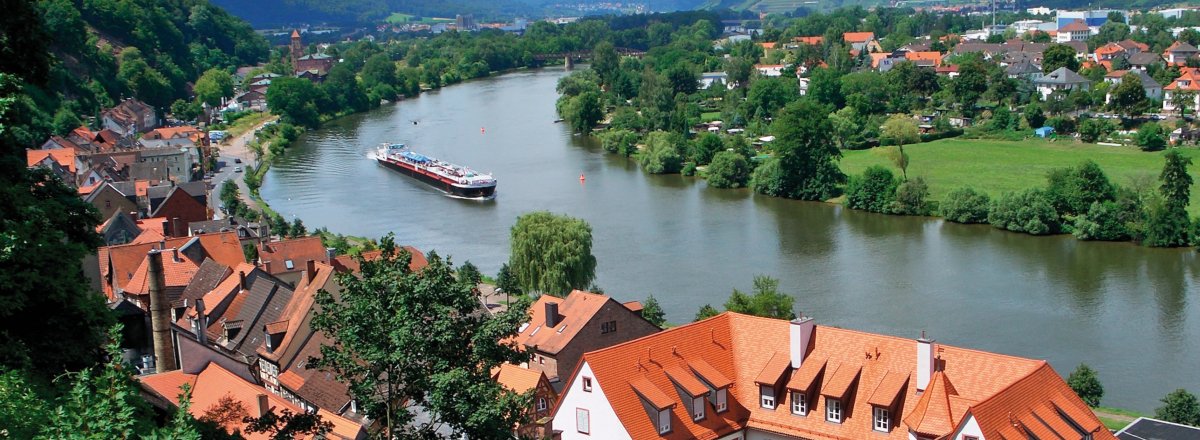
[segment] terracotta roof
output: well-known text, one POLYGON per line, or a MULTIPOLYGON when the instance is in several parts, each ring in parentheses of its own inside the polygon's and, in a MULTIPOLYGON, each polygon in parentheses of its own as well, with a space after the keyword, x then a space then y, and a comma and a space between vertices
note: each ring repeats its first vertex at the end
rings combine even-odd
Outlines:
POLYGON ((1114 42, 1110 42, 1099 48, 1094 51, 1095 55, 1109 55, 1126 52, 1126 48, 1114 42))
POLYGON ((1142 43, 1130 39, 1126 39, 1116 43, 1117 44, 1126 49, 1136 49, 1140 51, 1148 51, 1150 48, 1148 44, 1142 43))
POLYGON ((323 262, 328 262, 328 257, 326 249, 318 236, 305 237, 266 243, 260 245, 259 254, 259 261, 265 265, 268 261, 270 265, 268 272, 276 274, 303 270, 307 261, 312 260, 323 262))
POLYGON ((812 45, 821 45, 823 42, 823 36, 802 36, 800 37, 793 37, 793 42, 812 45))
POLYGON ((815 389, 816 379, 825 369, 826 362, 826 358, 817 358, 811 355, 810 358, 805 360, 802 364, 802 366, 794 371, 787 385, 787 389, 798 391, 809 391, 815 389))
POLYGON ((516 343, 526 347, 537 347, 538 351, 555 354, 567 345, 605 304, 610 301, 617 302, 606 295, 574 290, 564 299, 543 294, 531 307, 531 316, 528 326, 516 336, 516 343), (557 303, 560 318, 553 328, 544 328, 546 323, 545 306, 547 302, 557 303))
POLYGON ((291 35, 291 38, 299 38, 300 36, 298 30, 294 29, 291 35))
POLYGON ((672 365, 664 368, 664 371, 674 384, 683 389, 693 397, 705 396, 709 391, 708 387, 701 382, 694 374, 678 365, 672 365))
MULTIPOLYGON (((353 256, 349 255, 337 255, 331 263, 338 272, 345 272, 358 273, 360 270, 359 264, 353 256)), ((428 262, 424 254, 419 250, 411 246, 402 246, 402 248, 408 251, 411 255, 410 265, 409 266, 410 270, 416 272, 428 266, 428 262)), ((383 251, 377 250, 372 251, 365 251, 361 255, 364 260, 371 261, 381 257, 383 251)))
POLYGON ((492 370, 492 377, 497 383, 514 392, 521 393, 531 390, 537 387, 544 374, 540 371, 536 371, 507 363, 505 363, 492 370))
POLYGON ((179 402, 179 396, 182 392, 182 386, 187 383, 194 388, 197 375, 188 374, 180 370, 167 371, 169 372, 151 374, 138 377, 138 381, 142 384, 142 388, 175 405, 178 406, 179 402))
POLYGON ((1163 89, 1165 90, 1177 90, 1200 91, 1200 74, 1195 70, 1190 69, 1184 71, 1182 75, 1174 80, 1163 89))
POLYGON ((1183 41, 1174 41, 1163 53, 1177 52, 1188 53, 1193 52, 1197 52, 1198 50, 1195 46, 1183 41))
POLYGON ((781 352, 776 352, 770 358, 766 364, 756 377, 754 382, 763 385, 776 385, 788 370, 790 365, 789 354, 781 352))
POLYGON ((324 289, 331 292, 335 291, 336 287, 329 284, 336 281, 333 275, 334 271, 332 266, 321 263, 314 263, 315 274, 311 274, 297 283, 296 289, 280 317, 286 325, 281 327, 278 322, 268 324, 268 332, 277 333, 270 328, 273 324, 276 331, 282 330, 283 337, 273 350, 267 350, 264 344, 258 348, 258 355, 278 364, 285 369, 292 363, 305 342, 313 334, 309 326, 314 312, 315 298, 319 290, 324 289))
POLYGON ((27 161, 28 167, 32 167, 36 166, 46 159, 49 158, 59 165, 73 173, 76 173, 76 150, 71 148, 57 148, 59 149, 33 150, 27 150, 27 161))
MULTIPOLYGON (((164 280, 167 288, 176 288, 176 294, 181 294, 184 289, 190 282, 199 269, 199 264, 188 257, 184 254, 168 250, 162 253, 162 257, 164 280)), ((149 294, 148 288, 149 278, 148 274, 149 266, 149 258, 145 258, 135 271, 133 275, 125 285, 124 290, 126 294, 137 294, 142 295, 149 294)), ((172 301, 179 298, 171 298, 172 301)))
MULTIPOLYGON (((855 438, 908 439, 908 430, 900 421, 915 430, 947 432, 965 422, 966 414, 974 414, 987 438, 1002 438, 998 430, 1007 423, 1010 410, 1027 426, 1037 420, 1038 407, 1052 405, 1082 427, 1100 426, 1098 420, 1045 362, 943 345, 936 346, 938 371, 934 373, 927 391, 918 395, 914 388, 917 344, 915 340, 816 325, 802 368, 792 373, 793 382, 809 376, 814 384, 824 364, 823 383, 816 391, 823 395, 847 394, 843 424, 825 422, 824 398, 810 402, 809 416, 796 416, 786 409, 790 396, 777 397, 778 410, 760 409, 758 387, 754 385, 764 370, 774 370, 777 357, 788 358, 790 322, 727 312, 707 320, 681 326, 625 343, 585 354, 580 369, 586 364, 626 432, 633 438, 660 438, 642 403, 660 408, 673 404, 672 430, 665 438, 714 438, 734 433, 748 426, 786 436, 819 439, 855 438), (695 371, 697 379, 708 380, 708 368, 732 380, 727 412, 706 411, 707 417, 695 423, 676 393, 662 393, 675 387, 675 376, 695 371), (887 433, 873 431, 871 406, 894 401, 892 429, 887 433), (710 366, 696 368, 700 361, 710 366)), ((1039 422, 1041 432, 1053 433, 1055 422, 1039 422)), ((1099 429, 1092 435, 1097 439, 1113 439, 1109 432, 1099 429)), ((574 388, 568 383, 566 401, 574 388)))
POLYGON ((1059 28, 1057 32, 1079 32, 1090 31, 1090 30, 1085 21, 1081 19, 1076 19, 1071 22, 1059 28))
MULTIPOLYGON (((269 407, 275 410, 277 415, 284 409, 301 413, 303 409, 257 385, 250 383, 215 363, 209 363, 198 375, 194 376, 190 413, 195 417, 203 416, 210 409, 218 405, 223 397, 227 396, 238 402, 252 415, 257 414, 259 395, 266 396, 269 407)), ((333 430, 326 436, 333 439, 354 439, 365 435, 365 430, 358 424, 328 411, 320 410, 317 412, 323 420, 333 424, 333 430)), ((178 380, 148 381, 143 380, 142 385, 161 395, 173 393, 171 388, 178 380)), ((253 434, 245 432, 244 424, 239 419, 223 427, 228 431, 241 430, 243 436, 249 440, 270 439, 270 434, 253 434)))
POLYGON ((640 312, 644 308, 643 304, 639 301, 630 301, 623 303, 625 307, 634 312, 640 312))
POLYGON ((940 52, 934 51, 927 51, 915 52, 911 51, 909 52, 905 52, 905 58, 911 61, 925 61, 932 62, 934 66, 941 65, 943 56, 940 52))
POLYGON ((847 43, 861 43, 869 41, 874 39, 874 32, 845 32, 843 35, 843 40, 847 43))
POLYGON ((764 43, 760 43, 760 46, 765 49, 774 49, 777 43, 773 42, 762 42, 764 43))
POLYGON ((718 389, 727 387, 734 382, 702 358, 695 358, 688 361, 688 365, 698 376, 701 379, 705 381, 713 387, 718 389))
MULTIPOLYGON (((144 242, 136 239, 134 243, 123 245, 102 247, 99 256, 100 272, 103 278, 111 275, 114 285, 120 289, 127 289, 127 285, 142 268, 148 251, 158 247, 160 241, 144 242)), ((245 260, 235 234, 231 233, 221 233, 219 234, 208 234, 198 237, 184 237, 168 239, 162 242, 165 249, 180 248, 197 239, 206 256, 224 265, 231 266, 245 260)), ((144 228, 142 236, 148 233, 153 235, 154 227, 144 228)), ((196 268, 199 264, 186 257, 182 257, 196 268)), ((170 258, 164 258, 164 267, 168 267, 170 258)), ((177 285, 182 286, 187 285, 191 275, 186 280, 177 285)), ((141 283, 145 283, 143 271, 141 283)), ((106 293, 110 293, 106 286, 106 293)), ((168 279, 168 284, 173 283, 168 279)))

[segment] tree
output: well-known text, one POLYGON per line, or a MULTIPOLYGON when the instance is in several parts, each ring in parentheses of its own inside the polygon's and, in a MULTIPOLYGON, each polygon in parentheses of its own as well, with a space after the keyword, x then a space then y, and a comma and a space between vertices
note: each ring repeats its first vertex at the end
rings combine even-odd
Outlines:
POLYGON ((993 201, 989 211, 988 222, 998 228, 1016 232, 1023 232, 1035 235, 1041 235, 1057 233, 1060 228, 1059 216, 1043 191, 1036 189, 1030 189, 1023 192, 1004 194, 1000 199, 993 201))
POLYGON ((867 168, 862 175, 851 178, 846 188, 846 206, 852 209, 864 210, 879 213, 889 213, 892 203, 895 199, 896 189, 899 183, 890 170, 884 167, 876 165, 867 168))
POLYGON ((709 186, 716 188, 737 188, 745 186, 748 181, 751 170, 749 163, 744 156, 733 151, 727 151, 718 152, 712 162, 708 167, 707 176, 709 186))
MULTIPOLYGON (((340 63, 334 65, 318 88, 329 98, 325 101, 329 108, 324 108, 319 104, 323 101, 318 101, 318 108, 323 113, 333 114, 364 111, 369 109, 372 105, 367 96, 365 88, 359 82, 356 74, 347 63, 340 63)), ((275 87, 274 81, 271 87, 275 87)))
POLYGON ((585 221, 544 211, 522 214, 512 228, 510 239, 511 253, 508 265, 523 290, 527 292, 540 292, 562 297, 574 289, 585 289, 594 278, 596 260, 592 253, 592 230, 585 221))
POLYGON ((307 230, 301 219, 297 217, 293 221, 288 230, 288 235, 295 238, 303 237, 307 235, 307 230))
POLYGON ((1186 390, 1181 388, 1174 391, 1165 396, 1161 401, 1164 405, 1155 410, 1155 417, 1169 422, 1184 424, 1194 426, 1200 426, 1200 402, 1197 397, 1186 390))
POLYGON ((181 99, 177 99, 171 104, 170 111, 174 118, 186 121, 194 120, 202 113, 203 109, 199 104, 181 99))
POLYGON ((862 135, 862 128, 859 122, 859 116, 856 110, 852 107, 846 106, 829 115, 829 119, 833 130, 833 136, 837 141, 838 147, 842 149, 850 148, 851 142, 861 139, 862 135))
POLYGON ((53 133, 60 135, 65 135, 81 125, 81 121, 74 111, 65 106, 60 108, 54 113, 52 125, 53 133))
POLYGON ((682 146, 686 141, 680 134, 657 131, 647 135, 644 149, 636 153, 637 160, 649 174, 671 174, 680 172, 683 163, 682 146))
POLYGON ((764 114, 755 116, 771 117, 790 102, 794 101, 799 98, 799 91, 794 80, 781 78, 763 78, 753 81, 747 94, 745 105, 747 109, 756 109, 761 108, 765 110, 764 114))
POLYGON ((752 186, 758 192, 774 196, 805 200, 826 200, 836 195, 838 186, 845 182, 846 178, 835 162, 842 156, 830 137, 832 129, 827 116, 828 112, 824 107, 809 99, 802 99, 787 105, 772 124, 771 131, 777 136, 772 146, 776 155, 769 161, 755 170, 752 186))
POLYGON ((1075 371, 1070 374, 1067 381, 1072 390, 1090 407, 1098 407, 1102 398, 1104 393, 1104 389, 1097 376, 1097 373, 1086 364, 1080 364, 1075 371))
POLYGON ((793 310, 794 297, 778 291, 778 280, 764 275, 756 275, 753 281, 753 295, 746 295, 735 288, 725 305, 726 310, 734 312, 764 317, 789 320, 797 318, 793 310))
POLYGON ((904 151, 904 145, 919 142, 920 138, 917 125, 911 117, 901 114, 890 116, 881 128, 882 132, 881 134, 884 141, 897 146, 897 152, 892 155, 892 161, 902 172, 903 180, 907 180, 907 168, 909 164, 909 160, 908 156, 904 151))
POLYGON ((297 438, 307 438, 312 437, 321 438, 333 429, 332 422, 322 420, 320 413, 303 411, 297 413, 285 408, 278 415, 272 407, 267 413, 257 418, 248 416, 243 419, 247 432, 266 434, 273 440, 291 440, 297 438))
POLYGON ((266 100, 271 112, 283 117, 285 121, 294 124, 314 128, 320 123, 320 113, 317 106, 317 101, 321 99, 321 91, 310 81, 300 78, 282 77, 273 80, 271 86, 266 93, 266 100))
POLYGON ((695 317, 693 322, 700 321, 718 315, 720 312, 710 304, 705 304, 700 308, 695 317))
POLYGON ((1121 81, 1114 88, 1110 90, 1111 98, 1109 106, 1114 110, 1130 116, 1135 116, 1140 115, 1149 103, 1146 93, 1139 76, 1132 73, 1128 73, 1122 77, 1121 81))
POLYGON ((530 403, 527 396, 514 394, 490 379, 490 370, 505 362, 520 363, 523 357, 512 340, 524 319, 529 300, 520 299, 499 315, 478 312, 479 302, 472 286, 454 276, 452 263, 431 251, 428 266, 416 273, 410 269, 411 254, 395 245, 391 234, 381 239, 382 256, 371 260, 356 257, 362 276, 346 273, 336 275, 342 288, 338 298, 323 290, 317 294, 318 311, 312 320, 312 328, 329 336, 333 343, 321 347, 320 357, 308 359, 309 366, 331 372, 349 387, 349 392, 368 417, 377 421, 387 438, 440 438, 439 427, 448 427, 454 437, 485 438, 507 437, 530 403), (412 410, 416 406, 428 411, 428 419, 417 420, 412 410))
POLYGON ((822 67, 818 67, 812 71, 807 95, 820 103, 835 108, 841 108, 844 103, 844 99, 841 90, 841 74, 833 69, 822 67))
POLYGON ((641 316, 651 323, 661 328, 665 328, 667 325, 665 314, 660 305, 653 295, 649 295, 643 303, 643 307, 641 312, 641 316))
POLYGON ((1093 161, 1087 160, 1074 168, 1059 168, 1051 170, 1047 175, 1047 186, 1045 195, 1058 213, 1064 215, 1074 215, 1081 214, 1087 211, 1093 203, 1115 200, 1116 187, 1111 183, 1101 168, 1093 161))
POLYGON ((1152 204, 1149 208, 1146 236, 1143 243, 1149 246, 1160 247, 1168 247, 1185 246, 1189 244, 1189 231, 1191 224, 1187 216, 1186 208, 1190 199, 1190 190, 1193 180, 1187 170, 1192 162, 1190 158, 1185 157, 1177 151, 1171 150, 1165 156, 1166 160, 1160 176, 1160 186, 1161 202, 1152 204))
POLYGON ((379 85, 383 85, 394 86, 399 85, 396 63, 385 53, 378 53, 369 57, 366 61, 360 73, 363 83, 368 88, 373 88, 379 85))
POLYGON ((1160 175, 1160 193, 1169 206, 1182 208, 1186 208, 1190 199, 1190 189, 1193 183, 1193 179, 1187 169, 1192 163, 1191 158, 1186 157, 1177 151, 1171 151, 1165 154, 1165 161, 1163 169, 1160 175))
POLYGON ((974 114, 975 104, 987 89, 987 71, 981 60, 971 59, 959 65, 959 76, 951 82, 950 91, 960 105, 964 114, 969 115, 974 114))
POLYGON ((204 72, 196 82, 193 89, 197 100, 210 106, 219 106, 222 102, 222 98, 232 97, 234 89, 233 78, 227 71, 214 68, 204 72))
POLYGON ((1076 72, 1079 70, 1080 64, 1076 56, 1076 52, 1074 48, 1068 45, 1062 44, 1052 44, 1043 51, 1042 67, 1044 73, 1050 73, 1062 67, 1066 67, 1070 70, 1076 72))
POLYGON ((1025 106, 1024 111, 1024 116, 1030 129, 1036 129, 1045 126, 1046 118, 1041 107, 1035 103, 1030 103, 1025 106))
POLYGON ((950 192, 940 206, 942 215, 949 221, 960 223, 986 223, 988 219, 990 199, 986 193, 979 192, 969 187, 963 187, 950 192))
POLYGON ((1079 125, 1078 132, 1080 136, 1080 140, 1087 143, 1094 143, 1111 132, 1113 128, 1108 121, 1094 118, 1090 118, 1082 121, 1079 125))
POLYGON ((603 118, 603 109, 600 94, 592 91, 588 91, 576 96, 568 98, 562 109, 561 115, 575 133, 589 133, 593 126, 603 118))
POLYGON ((456 274, 460 280, 468 283, 474 287, 482 282, 482 275, 478 268, 468 260, 459 267, 456 274))
POLYGON ((690 159, 698 165, 703 165, 708 164, 712 161, 714 156, 723 149, 723 144, 721 138, 717 134, 711 133, 703 133, 690 143, 690 159))
POLYGON ((1136 142, 1143 151, 1158 151, 1166 148, 1166 136, 1162 127, 1158 123, 1150 122, 1142 125, 1138 130, 1136 136, 1136 142))
POLYGON ((620 72, 619 68, 620 60, 613 44, 607 40, 597 44, 593 51, 591 69, 595 71, 600 78, 602 84, 611 88, 615 79, 620 72))
POLYGON ((510 269, 507 263, 503 263, 496 276, 496 286, 498 291, 502 291, 514 295, 523 295, 523 290, 515 276, 510 269))
POLYGON ((896 187, 894 200, 889 207, 890 213, 901 215, 926 215, 930 214, 932 210, 930 204, 927 200, 929 196, 929 189, 923 178, 917 177, 911 180, 906 180, 902 182, 896 187))
POLYGON ((1184 118, 1188 111, 1195 106, 1195 92, 1177 91, 1179 90, 1173 92, 1170 98, 1170 102, 1178 111, 1180 118, 1184 118))

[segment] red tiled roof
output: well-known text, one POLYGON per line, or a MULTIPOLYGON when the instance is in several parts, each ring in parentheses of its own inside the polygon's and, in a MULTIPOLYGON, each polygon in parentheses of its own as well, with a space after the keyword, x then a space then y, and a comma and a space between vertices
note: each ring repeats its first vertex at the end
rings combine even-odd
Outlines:
POLYGON ((492 377, 497 383, 514 392, 518 393, 522 393, 536 388, 544 375, 542 372, 533 370, 508 363, 504 363, 493 370, 492 377))
POLYGON ((781 352, 776 352, 771 357, 763 368, 756 377, 754 382, 761 385, 776 385, 781 377, 787 372, 790 365, 789 354, 781 352))
POLYGON ((764 43, 760 43, 760 46, 765 49, 774 49, 777 43, 773 42, 762 42, 764 43))
POLYGON ((1080 32, 1089 31, 1087 24, 1081 19, 1076 19, 1071 22, 1059 28, 1057 32, 1080 32))
MULTIPOLYGON (((167 251, 162 254, 163 271, 165 287, 186 287, 199 268, 199 263, 192 260, 182 253, 167 251)), ((124 291, 129 294, 149 294, 148 282, 149 259, 145 258, 136 270, 133 276, 124 287, 124 291)))
POLYGON ((695 375, 687 371, 682 367, 678 365, 672 365, 664 368, 664 371, 671 380, 677 385, 682 388, 693 397, 698 397, 707 394, 709 390, 695 375))
POLYGON ((312 260, 328 263, 328 257, 326 249, 318 236, 311 236, 261 244, 259 251, 259 261, 265 263, 270 262, 269 273, 276 274, 303 270, 307 261, 312 260), (291 262, 292 268, 287 267, 288 262, 291 262))
POLYGON ((823 42, 823 36, 802 36, 800 37, 794 37, 793 40, 794 42, 799 43, 813 45, 821 45, 823 42))
POLYGON ((152 374, 137 378, 143 385, 143 389, 150 391, 175 405, 179 405, 179 396, 182 392, 181 388, 184 384, 188 384, 194 387, 197 376, 185 373, 181 370, 168 371, 168 372, 152 374))
MULTIPOLYGON (((759 388, 753 385, 765 370, 774 370, 777 356, 788 360, 790 324, 786 321, 756 317, 727 312, 710 319, 669 329, 660 333, 585 354, 580 369, 586 365, 627 433, 633 438, 659 438, 656 427, 643 409, 643 402, 661 408, 673 403, 672 431, 663 438, 717 438, 751 426, 786 436, 820 439, 851 438, 908 439, 908 428, 899 425, 900 419, 913 430, 949 432, 973 413, 987 437, 1002 438, 998 431, 1008 420, 1010 410, 1027 426, 1037 419, 1035 412, 1039 406, 1052 404, 1081 426, 1098 426, 1099 421, 1044 362, 943 345, 936 346, 938 372, 934 372, 928 389, 919 395, 914 390, 917 341, 817 325, 803 364, 792 376, 811 376, 813 383, 824 361, 824 386, 817 390, 822 395, 847 394, 843 424, 825 422, 824 398, 810 402, 810 416, 796 416, 789 411, 758 408, 759 388), (674 376, 690 372, 707 377, 701 370, 713 369, 732 380, 728 410, 721 413, 707 412, 708 417, 694 422, 684 405, 678 405, 678 392, 655 396, 653 390, 671 390, 675 385, 674 376), (886 433, 873 430, 871 406, 893 400, 893 429, 886 433), (697 368, 699 360, 711 366, 697 368)), ((1099 428, 1093 435, 1098 440, 1113 440, 1112 434, 1099 428)), ((776 400, 780 407, 787 408, 787 394, 776 400)), ((1054 432, 1048 424, 1039 422, 1044 433, 1054 432)), ((564 402, 573 389, 568 383, 564 402)))
POLYGON ((47 158, 49 158, 59 165, 67 169, 72 173, 76 172, 76 150, 72 148, 57 148, 59 149, 33 150, 27 150, 27 166, 32 167, 36 166, 47 158))
MULTIPOLYGON (((337 255, 331 263, 338 272, 346 272, 357 273, 361 270, 358 262, 352 255, 337 255)), ((414 272, 419 271, 428 266, 428 262, 424 254, 419 250, 411 246, 401 246, 412 255, 409 266, 410 270, 414 272)), ((380 258, 382 254, 381 250, 363 251, 361 255, 364 260, 371 261, 380 258)))
POLYGON ((843 34, 843 40, 847 43, 861 43, 869 41, 874 39, 874 32, 847 32, 843 34))
POLYGON ((606 303, 613 300, 605 295, 575 290, 564 299, 543 294, 531 307, 530 325, 517 335, 516 341, 520 346, 532 347, 536 346, 539 351, 555 354, 565 347, 606 303), (559 303, 558 314, 562 317, 553 328, 546 328, 545 306, 547 302, 559 303))
POLYGON ((1182 74, 1165 87, 1164 90, 1177 90, 1200 91, 1200 69, 1185 69, 1182 74))
POLYGON ((813 389, 817 376, 825 369, 826 359, 822 358, 816 358, 810 356, 810 358, 805 360, 800 368, 795 371, 787 385, 787 389, 806 392, 813 389))
POLYGON ((936 51, 914 51, 912 52, 905 52, 905 59, 912 61, 928 61, 932 62, 934 66, 938 66, 942 64, 943 54, 936 51))

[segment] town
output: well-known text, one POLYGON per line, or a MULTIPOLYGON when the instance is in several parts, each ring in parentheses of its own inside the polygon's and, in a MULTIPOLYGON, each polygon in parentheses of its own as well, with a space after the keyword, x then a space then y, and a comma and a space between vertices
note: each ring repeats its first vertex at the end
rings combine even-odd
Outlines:
MULTIPOLYGON (((1200 405, 1192 372, 1169 371, 1170 388, 1153 387, 1158 406, 1132 408, 1100 379, 1133 373, 1090 367, 1115 353, 1090 353, 1089 362, 1051 364, 1050 334, 995 349, 971 346, 977 336, 925 331, 934 322, 874 323, 849 327, 837 308, 813 306, 809 289, 781 275, 754 275, 752 291, 733 290, 722 304, 686 291, 604 289, 611 277, 667 278, 688 272, 604 273, 603 251, 619 239, 551 201, 503 220, 507 247, 488 275, 464 256, 422 246, 416 234, 354 230, 347 211, 345 224, 311 220, 325 205, 302 212, 268 177, 299 160, 307 142, 332 124, 402 105, 431 105, 458 88, 511 74, 553 71, 557 102, 539 102, 559 118, 544 123, 584 153, 623 161, 651 176, 680 175, 674 187, 702 185, 703 196, 809 201, 887 220, 908 216, 942 224, 991 224, 983 230, 1047 247, 1047 235, 1125 244, 1102 252, 1144 252, 1140 246, 1162 248, 1192 277, 1200 224, 1192 187, 1200 142, 1200 7, 1116 10, 856 6, 802 14, 706 10, 654 13, 648 3, 568 2, 552 5, 583 17, 426 17, 396 12, 344 35, 335 25, 258 30, 208 2, 43 1, 18 3, 0 23, 5 62, 0 63, 0 180, 0 284, 8 299, 0 307, 0 433, 11 438, 345 439, 392 438, 1025 439, 1188 439, 1200 437, 1200 405)), ((503 188, 476 201, 437 197, 445 212, 414 204, 409 215, 438 217, 466 205, 474 215, 507 202, 503 188)), ((385 120, 389 127, 450 131, 455 115, 435 108, 435 117, 413 111, 385 120)), ((608 176, 591 162, 568 187, 582 192, 608 176)), ((1160 324, 1161 339, 1186 341, 1177 350, 1195 352, 1186 329, 1160 324)), ((491 185, 517 187, 517 175, 488 170, 491 185)), ((506 136, 505 127, 469 126, 471 136, 506 136)), ((667 252, 626 237, 619 245, 648 254, 667 252)), ((1192 282, 1171 306, 1187 319, 1192 282)), ((978 322, 1001 339, 1012 323, 978 322)), ((883 296, 847 308, 890 307, 883 296)), ((1158 370, 1154 359, 1133 359, 1141 370, 1158 370)), ((700 255, 670 256, 681 267, 700 255)), ((1005 286, 1022 291, 1020 275, 1005 286)))

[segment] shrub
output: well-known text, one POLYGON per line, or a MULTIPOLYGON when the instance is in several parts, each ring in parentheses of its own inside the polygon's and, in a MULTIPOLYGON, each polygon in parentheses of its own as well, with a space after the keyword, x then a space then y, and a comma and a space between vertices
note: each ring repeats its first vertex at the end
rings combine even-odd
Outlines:
POLYGON ((660 132, 654 132, 647 137, 645 149, 637 153, 638 161, 650 174, 671 174, 680 172, 683 164, 683 157, 680 152, 682 143, 686 142, 679 134, 660 132))
POLYGON ((990 205, 990 197, 985 193, 979 192, 969 187, 965 187, 954 190, 948 194, 946 199, 941 204, 941 214, 949 221, 960 223, 987 223, 990 205))
POLYGON ((890 170, 881 166, 872 166, 863 171, 862 175, 851 178, 846 189, 846 205, 852 209, 865 210, 870 212, 885 213, 891 212, 891 205, 895 198, 898 182, 890 170))
POLYGON ((1070 374, 1068 378, 1068 384, 1072 389, 1089 407, 1098 407, 1102 398, 1104 393, 1103 387, 1099 380, 1095 371, 1085 364, 1080 364, 1075 371, 1070 374))
POLYGON ((1019 193, 1008 193, 992 203, 988 218, 989 223, 998 228, 1016 232, 1024 232, 1034 235, 1042 235, 1056 233, 1061 229, 1058 215, 1042 190, 1036 189, 1030 189, 1019 193))
POLYGON ((915 177, 917 178, 900 183, 895 192, 895 199, 891 205, 891 213, 901 215, 928 215, 933 212, 933 208, 931 204, 928 200, 929 194, 928 186, 922 177, 915 177))
POLYGON ((781 185, 783 172, 778 157, 773 156, 768 159, 755 168, 752 174, 750 185, 754 191, 762 194, 779 197, 783 195, 783 190, 781 185))
POLYGON ((1138 146, 1144 151, 1158 151, 1164 149, 1167 143, 1165 131, 1158 123, 1150 122, 1141 126, 1138 130, 1135 138, 1138 146))
POLYGON ((632 131, 621 129, 603 131, 599 136, 603 148, 609 152, 629 156, 638 150, 636 146, 638 139, 638 135, 632 131))
POLYGON ((742 155, 732 151, 723 151, 716 154, 708 168, 707 175, 709 186, 717 188, 738 188, 746 185, 750 175, 751 169, 747 160, 742 155))
POLYGON ((1059 168, 1051 170, 1047 175, 1048 185, 1046 191, 1046 195, 1057 212, 1063 215, 1075 215, 1087 212, 1094 202, 1114 201, 1115 195, 1115 188, 1101 169, 1095 162, 1089 160, 1073 168, 1059 168))
POLYGON ((1129 240, 1131 236, 1130 230, 1122 219, 1121 206, 1113 201, 1094 202, 1086 213, 1075 217, 1073 235, 1080 240, 1119 241, 1129 240))

